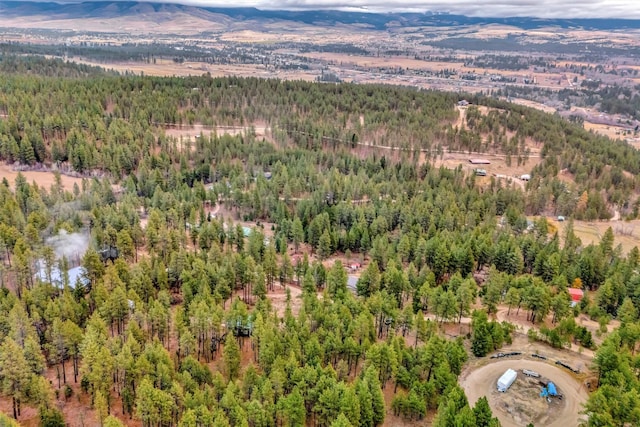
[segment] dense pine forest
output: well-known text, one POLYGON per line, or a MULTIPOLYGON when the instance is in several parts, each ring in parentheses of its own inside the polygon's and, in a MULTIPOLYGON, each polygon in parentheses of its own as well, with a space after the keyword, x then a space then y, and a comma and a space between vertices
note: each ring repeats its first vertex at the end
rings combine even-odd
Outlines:
POLYGON ((469 403, 457 380, 468 360, 485 356, 513 340, 513 326, 492 320, 499 305, 527 312, 532 326, 552 318, 536 338, 560 349, 572 343, 597 351, 592 365, 599 385, 586 403, 587 426, 636 425, 640 422, 639 371, 640 250, 621 251, 610 228, 599 243, 586 245, 573 233, 572 219, 607 219, 616 208, 630 218, 637 218, 640 154, 628 145, 591 134, 559 117, 481 97, 465 96, 474 104, 491 108, 486 116, 470 107, 464 128, 457 125, 460 95, 393 87, 214 77, 168 78, 111 75, 98 69, 34 57, 4 57, 0 62, 0 159, 21 169, 54 171, 54 183, 47 187, 19 175, 0 184, 0 384, 7 425, 29 418, 31 425, 62 426, 87 415, 86 425, 199 426, 378 426, 390 418, 408 425, 461 426, 498 426, 486 399, 469 403), (516 161, 529 155, 525 141, 542 143, 541 159, 525 189, 496 178, 484 180, 463 170, 433 166, 444 152, 503 153, 516 161), (574 319, 581 312, 605 325, 614 318, 621 324, 599 344, 574 319), (473 317, 469 333, 453 339, 445 333, 445 325, 473 317), (204 126, 200 136, 186 142, 169 131, 192 125, 204 126), (542 215, 567 214, 569 225, 561 236, 542 215), (89 248, 75 257, 58 254, 60 243, 72 246, 85 239, 89 248), (589 296, 571 309, 569 287, 583 288, 589 296), (243 127, 239 135, 217 135, 216 126, 243 127), (349 264, 363 265, 355 285, 349 285, 349 264), (576 178, 568 184, 557 176, 566 168, 576 178), (257 126, 269 127, 269 136, 257 137, 257 126), (62 186, 65 176, 77 177, 74 186, 62 186), (70 268, 80 266, 82 274, 71 279, 70 268))

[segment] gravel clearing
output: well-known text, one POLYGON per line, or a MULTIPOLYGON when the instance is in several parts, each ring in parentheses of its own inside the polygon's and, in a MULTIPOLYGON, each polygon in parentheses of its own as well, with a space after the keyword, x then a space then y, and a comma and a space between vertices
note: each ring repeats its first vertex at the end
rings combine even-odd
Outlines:
POLYGON ((579 413, 583 410, 582 406, 588 397, 587 390, 572 374, 551 364, 545 362, 524 359, 494 360, 472 371, 460 380, 472 407, 481 396, 486 396, 495 416, 498 417, 503 427, 520 427, 532 423, 537 426, 556 427, 569 427, 578 426, 584 416, 579 413), (541 380, 548 380, 553 381, 563 396, 563 400, 551 399, 550 403, 539 395, 541 388, 537 379, 529 378, 522 374, 522 369, 529 369, 542 375, 541 380), (497 392, 496 383, 498 379, 508 368, 518 371, 518 378, 507 392, 503 393, 497 392))

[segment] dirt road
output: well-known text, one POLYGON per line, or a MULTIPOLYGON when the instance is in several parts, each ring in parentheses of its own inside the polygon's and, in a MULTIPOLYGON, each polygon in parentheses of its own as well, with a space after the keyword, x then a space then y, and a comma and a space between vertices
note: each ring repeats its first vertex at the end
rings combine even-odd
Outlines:
MULTIPOLYGON (((502 399, 508 395, 509 391, 503 394, 496 391, 496 383, 499 377, 509 368, 516 370, 527 369, 532 370, 553 381, 564 396, 564 405, 557 411, 551 411, 551 415, 545 415, 534 424, 549 427, 564 427, 577 426, 581 417, 582 406, 588 397, 588 393, 582 384, 573 378, 571 374, 548 363, 533 360, 521 359, 510 359, 508 360, 498 360, 474 370, 461 380, 461 385, 464 389, 470 403, 472 407, 480 397, 486 396, 494 413, 499 419, 503 427, 517 427, 526 426, 531 420, 523 420, 518 413, 510 413, 502 409, 500 404, 502 399)), ((521 372, 516 381, 520 381, 521 372)))

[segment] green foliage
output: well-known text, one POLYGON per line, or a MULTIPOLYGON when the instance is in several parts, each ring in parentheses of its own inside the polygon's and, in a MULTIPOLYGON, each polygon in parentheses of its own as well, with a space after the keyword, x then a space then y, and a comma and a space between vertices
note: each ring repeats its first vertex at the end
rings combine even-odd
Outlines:
POLYGON ((591 394, 585 406, 585 411, 589 418, 586 425, 593 426, 605 424, 615 426, 635 425, 640 421, 640 382, 634 372, 637 356, 634 355, 638 337, 635 332, 637 324, 626 324, 606 338, 604 342, 597 352, 594 361, 598 376, 599 387, 595 393, 591 394))
POLYGON ((0 413, 0 426, 5 427, 20 427, 20 425, 14 420, 10 418, 6 415, 4 413, 0 413))
MULTIPOLYGON (((612 390, 621 390, 625 404, 635 406, 639 302, 638 250, 623 256, 610 229, 599 243, 582 245, 568 223, 564 238, 549 234, 552 226, 541 218, 527 231, 527 215, 552 207, 586 217, 606 217, 607 203, 628 198, 637 182, 620 171, 637 173, 638 156, 616 143, 609 144, 556 118, 482 98, 475 101, 504 108, 485 116, 470 109, 468 129, 454 129, 456 95, 371 85, 315 85, 303 82, 211 77, 167 78, 115 76, 70 79, 14 74, 0 78, 0 160, 30 164, 56 162, 62 172, 86 174, 72 190, 57 182, 48 189, 27 182, 23 174, 0 187, 0 280, 13 286, 0 292, 0 387, 19 409, 21 402, 47 406, 52 390, 42 375, 47 366, 60 373, 59 388, 78 380, 105 425, 120 425, 108 414, 114 389, 122 396, 122 412, 149 425, 307 425, 376 426, 385 423, 384 389, 393 391, 391 410, 410 421, 428 419, 437 408, 436 425, 497 425, 483 399, 470 408, 456 381, 468 356, 464 339, 448 339, 439 333, 439 324, 468 317, 479 296, 486 310, 472 312, 471 351, 479 358, 510 342, 512 326, 488 320, 503 304, 509 306, 507 316, 524 309, 533 325, 551 318, 554 329, 541 329, 538 338, 560 347, 572 341, 593 349, 592 335, 572 320, 566 288, 570 282, 596 292, 593 304, 586 298, 580 307, 605 320, 618 316, 623 327, 606 340, 595 361, 603 385, 587 408, 594 420, 636 422, 636 412, 616 408, 612 390), (429 161, 445 148, 487 150, 482 137, 490 128, 512 132, 511 142, 496 133, 497 145, 521 156, 524 138, 544 141, 543 157, 526 192, 494 181, 481 188, 463 169, 436 168, 412 155, 412 148, 421 148, 429 161), (86 234, 91 247, 80 260, 59 258, 46 243, 59 230, 86 234), (86 270, 87 285, 73 288, 66 278, 60 289, 32 272, 41 258, 50 276, 53 265, 64 271, 78 260, 86 270), (170 127, 200 123, 205 129, 189 150, 165 131, 170 127), (269 138, 259 139, 250 129, 238 136, 219 136, 214 126, 250 126, 258 122, 269 123, 269 138), (399 148, 363 156, 352 152, 357 140, 399 148), (562 186, 549 171, 567 166, 576 176, 576 186, 562 186), (120 259, 104 261, 98 250, 117 247, 120 259), (348 274, 359 276, 356 296, 347 287, 348 274), (346 273, 356 259, 365 269, 346 273), (350 265, 331 259, 342 253, 350 265), (585 171, 585 160, 595 162, 585 171)), ((42 73, 66 75, 52 62, 42 73)), ((71 66, 67 75, 79 76, 91 72, 71 66)))
POLYGON ((66 425, 62 413, 55 408, 51 408, 41 407, 39 410, 39 418, 40 420, 39 425, 42 427, 65 427, 66 425))
POLYGON ((224 369, 228 379, 232 381, 238 376, 240 369, 240 359, 241 355, 240 352, 240 348, 236 339, 231 332, 229 333, 224 344, 223 353, 224 369))
POLYGON ((477 357, 482 357, 487 355, 488 353, 501 347, 505 341, 510 341, 510 337, 512 330, 511 326, 507 324, 502 324, 495 321, 488 321, 487 312, 475 310, 472 316, 472 341, 471 346, 473 354, 477 357))
POLYGON ((476 401, 473 411, 474 416, 477 427, 495 427, 500 426, 500 422, 496 418, 492 416, 492 412, 490 408, 486 397, 484 396, 476 401))
POLYGON ((476 403, 474 408, 470 409, 469 405, 463 391, 459 386, 455 386, 449 391, 447 397, 443 398, 433 423, 435 427, 454 426, 467 426, 471 427, 475 426, 479 427, 481 426, 500 427, 499 421, 493 417, 485 397, 480 398, 476 403))
POLYGON ((114 416, 109 416, 104 420, 103 425, 103 427, 124 427, 125 424, 124 424, 114 416))

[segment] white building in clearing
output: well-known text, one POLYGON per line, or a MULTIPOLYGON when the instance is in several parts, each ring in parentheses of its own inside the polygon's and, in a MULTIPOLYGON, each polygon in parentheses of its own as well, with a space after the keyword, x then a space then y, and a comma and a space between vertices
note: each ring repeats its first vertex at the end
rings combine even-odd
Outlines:
MULTIPOLYGON (((50 278, 43 261, 38 262, 39 267, 35 275, 36 279, 44 283, 49 283, 59 289, 63 289, 64 285, 64 276, 57 265, 51 267, 50 278)), ((87 275, 87 271, 83 266, 79 266, 67 270, 68 286, 75 289, 78 284, 85 286, 89 285, 90 281, 87 275)))
POLYGON ((514 369, 509 369, 497 380, 497 388, 499 392, 506 392, 509 387, 513 384, 517 377, 517 373, 514 369))

